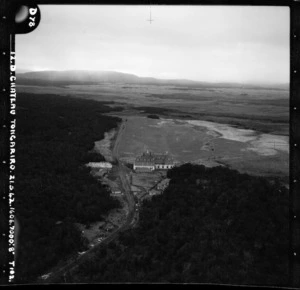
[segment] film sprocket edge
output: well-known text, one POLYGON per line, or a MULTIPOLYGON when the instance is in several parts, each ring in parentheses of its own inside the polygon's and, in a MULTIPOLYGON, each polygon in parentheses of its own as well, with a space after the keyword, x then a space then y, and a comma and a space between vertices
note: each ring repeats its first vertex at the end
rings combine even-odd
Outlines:
MULTIPOLYGON (((299 244, 300 232, 299 219, 300 215, 299 204, 299 178, 300 174, 299 153, 300 140, 299 131, 300 122, 299 117, 300 104, 299 97, 299 52, 300 24, 299 15, 300 10, 298 1, 251 1, 247 2, 233 1, 190 1, 186 3, 167 1, 156 1, 152 3, 145 1, 129 1, 125 3, 118 2, 92 1, 85 3, 78 1, 26 1, 2 1, 1 6, 1 68, 1 97, 0 101, 1 141, 1 178, 0 182, 1 192, 1 252, 0 261, 4 261, 1 270, 2 275, 1 284, 10 284, 15 282, 15 249, 16 245, 15 232, 15 220, 17 213, 15 209, 15 203, 19 193, 15 189, 16 169, 18 165, 18 159, 16 155, 18 140, 18 129, 20 125, 17 120, 18 80, 16 73, 18 69, 18 51, 15 47, 15 42, 18 35, 24 36, 34 31, 43 21, 43 14, 41 6, 68 4, 73 6, 78 4, 91 5, 102 5, 115 4, 116 9, 122 5, 143 5, 149 8, 149 13, 147 25, 155 25, 158 21, 154 12, 155 7, 161 7, 165 5, 181 5, 185 7, 189 5, 206 7, 223 5, 228 6, 233 5, 237 6, 278 7, 289 7, 290 11, 290 70, 289 93, 289 119, 290 123, 289 130, 289 285, 285 286, 299 287, 300 283, 299 244), (26 7, 27 15, 23 13, 21 18, 16 22, 16 16, 22 8, 26 7)), ((130 158, 137 158, 133 161, 130 175, 133 179, 137 178, 134 172, 141 167, 145 167, 143 162, 150 162, 155 159, 155 164, 147 166, 152 170, 169 169, 167 166, 173 167, 173 158, 177 163, 174 152, 154 152, 149 144, 149 148, 142 147, 140 153, 130 158), (170 163, 160 163, 163 158, 167 158, 170 163)), ((154 110, 147 101, 139 106, 144 115, 153 120, 166 117, 178 118, 183 122, 190 119, 181 115, 173 108, 168 111, 162 104, 162 111, 154 110)), ((59 88, 69 86, 81 90, 76 86, 83 81, 71 75, 72 79, 63 76, 65 83, 60 84, 57 80, 51 81, 51 85, 59 88)), ((209 160, 214 163, 218 156, 219 144, 211 142, 209 138, 210 143, 202 150, 210 152, 209 160)), ((123 154, 122 158, 110 161, 104 166, 111 167, 118 166, 118 170, 127 172, 125 167, 126 163, 123 154), (116 160, 121 163, 114 164, 116 160)), ((125 78, 125 85, 118 87, 119 92, 133 89, 135 82, 128 77, 120 74, 119 78, 125 78)), ((133 203, 133 211, 136 211, 142 202, 135 194, 128 198, 128 204, 133 203)), ((195 96, 198 87, 194 84, 186 82, 183 87, 176 87, 177 92, 185 92, 185 87, 193 87, 195 96)), ((28 84, 36 87, 45 85, 45 80, 38 84, 36 80, 27 79, 28 84)), ((52 280, 50 276, 37 281, 40 283, 56 283, 60 280, 52 280)), ((71 270, 62 274, 66 282, 73 282, 71 276, 71 270)), ((157 84, 142 78, 138 81, 145 86, 157 84)), ((89 75, 88 85, 94 86, 95 80, 89 75)), ((132 212, 132 219, 139 219, 138 213, 132 212)), ((272 150, 277 150, 281 146, 279 140, 272 150)), ((78 251, 81 260, 87 251, 78 251)), ((189 271, 189 262, 180 271, 189 271)), ((113 107, 123 103, 116 98, 113 107)), ((179 94, 177 96, 180 104, 185 103, 179 94)), ((106 82, 110 82, 112 76, 105 76, 106 82)), ((92 169, 98 160, 97 158, 90 165, 92 169)), ((127 225, 117 233, 122 232, 131 226, 127 225)), ((168 84, 162 81, 162 85, 177 85, 172 82, 168 84)), ((164 104, 165 99, 160 95, 161 103, 164 104)), ((112 237, 107 235, 108 241, 104 241, 104 246, 112 237)), ((102 238, 97 238, 97 242, 102 243, 102 238)), ((27 83, 23 79, 20 87, 27 83)), ((36 61, 33 55, 32 64, 36 61)), ((107 98, 101 101, 109 102, 107 98)), ((113 194, 118 195, 118 189, 113 194)), ((102 87, 95 87, 101 91, 102 87)), ((22 93, 29 93, 23 89, 22 93)), ((121 179, 125 176, 119 174, 121 179)), ((172 96, 177 95, 172 91, 172 96)), ((50 94, 50 90, 44 89, 50 94)), ((162 93, 168 93, 162 89, 162 93)), ((130 122, 129 118, 124 122, 130 122)), ((205 121, 210 122, 209 117, 205 121)), ((194 117, 192 111, 190 116, 194 117)), ((132 188, 127 190, 133 192, 132 188)), ((171 76, 166 79, 173 79, 171 76)), ((135 186, 132 182, 130 186, 135 186)), ((156 194, 153 190, 152 195, 156 194)))

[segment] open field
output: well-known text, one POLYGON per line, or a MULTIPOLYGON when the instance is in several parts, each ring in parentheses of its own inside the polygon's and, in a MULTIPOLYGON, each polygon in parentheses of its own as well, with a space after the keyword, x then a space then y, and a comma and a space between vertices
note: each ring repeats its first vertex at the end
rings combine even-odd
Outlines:
POLYGON ((117 132, 117 128, 116 130, 115 128, 108 132, 105 132, 104 137, 104 139, 97 141, 95 141, 94 153, 95 152, 100 153, 105 159, 106 161, 111 162, 114 160, 112 155, 111 148, 113 140, 114 139, 117 132))
POLYGON ((76 97, 101 101, 106 101, 115 102, 111 106, 122 107, 126 110, 130 110, 129 115, 134 111, 135 114, 157 113, 166 117, 191 119, 211 121, 221 123, 233 124, 244 128, 257 130, 266 133, 284 135, 288 135, 289 107, 289 90, 269 89, 231 88, 198 88, 169 85, 152 85, 118 84, 103 83, 98 85, 75 85, 55 87, 51 86, 18 86, 18 91, 34 93, 70 95, 76 97))
MULTIPOLYGON (((55 87, 47 86, 18 86, 18 92, 43 93, 66 95, 79 98, 110 102, 111 107, 123 107, 122 111, 109 113, 127 120, 125 128, 120 141, 119 152, 120 160, 132 163, 136 155, 147 149, 160 153, 168 151, 178 162, 193 162, 211 166, 221 164, 231 167, 240 171, 258 175, 288 177, 289 170, 289 91, 278 89, 222 88, 201 88, 167 85, 148 85, 103 83, 98 85, 75 85, 55 87), (150 114, 154 114, 161 119, 146 118, 150 114)), ((100 143, 106 142, 108 148, 115 132, 110 132, 100 143)))
POLYGON ((287 136, 267 134, 262 134, 256 131, 236 128, 229 125, 210 122, 193 120, 153 119, 137 116, 127 117, 126 127, 123 132, 123 137, 120 141, 119 150, 120 157, 130 159, 146 150, 150 150, 154 152, 161 153, 167 152, 173 156, 179 163, 192 162, 204 164, 209 161, 226 165, 243 172, 257 175, 274 176, 288 176, 289 165, 288 161, 289 155, 289 145, 287 136))

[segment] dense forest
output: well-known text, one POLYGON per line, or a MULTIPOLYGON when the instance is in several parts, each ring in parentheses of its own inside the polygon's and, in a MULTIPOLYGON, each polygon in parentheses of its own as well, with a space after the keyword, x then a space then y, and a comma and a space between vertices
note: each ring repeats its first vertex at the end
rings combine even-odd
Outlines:
POLYGON ((139 226, 122 234, 118 241, 112 243, 106 248, 99 249, 97 256, 81 265, 76 273, 72 273, 69 278, 69 282, 138 282, 219 283, 265 285, 287 285, 288 281, 288 190, 277 181, 270 182, 263 178, 250 176, 221 166, 212 168, 196 165, 186 164, 168 171, 168 176, 171 180, 169 185, 162 195, 144 201, 141 209, 139 226))
POLYGON ((103 115, 101 114, 113 110, 105 104, 94 101, 81 100, 65 96, 24 94, 18 94, 17 106, 16 179, 16 213, 20 226, 18 242, 16 265, 16 281, 20 283, 34 280, 39 274, 44 274, 46 270, 68 255, 84 247, 85 242, 79 230, 74 226, 74 222, 86 223, 101 220, 103 215, 113 208, 119 207, 119 202, 111 198, 107 189, 98 181, 91 176, 85 164, 90 161, 101 161, 105 159, 99 154, 89 153, 94 146, 94 141, 102 139, 105 132, 117 126, 120 119, 103 115))

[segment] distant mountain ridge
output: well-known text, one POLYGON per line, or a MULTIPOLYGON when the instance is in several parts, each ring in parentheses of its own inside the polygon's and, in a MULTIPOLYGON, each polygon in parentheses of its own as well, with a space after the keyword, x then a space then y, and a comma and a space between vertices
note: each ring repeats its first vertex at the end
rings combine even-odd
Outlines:
POLYGON ((118 83, 152 85, 175 85, 197 87, 209 87, 213 88, 220 87, 226 87, 255 88, 280 89, 285 90, 289 89, 289 84, 266 84, 266 85, 231 83, 215 83, 196 81, 184 79, 161 79, 150 77, 142 77, 132 74, 113 71, 99 71, 77 70, 56 71, 52 71, 39 71, 20 73, 17 72, 17 81, 21 84, 28 84, 45 85, 50 84, 54 85, 89 84, 97 84, 105 82, 118 83))

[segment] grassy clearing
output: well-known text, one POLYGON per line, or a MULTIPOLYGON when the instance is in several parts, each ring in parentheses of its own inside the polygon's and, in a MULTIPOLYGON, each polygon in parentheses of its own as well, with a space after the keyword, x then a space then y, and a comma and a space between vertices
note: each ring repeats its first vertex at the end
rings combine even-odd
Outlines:
POLYGON ((188 88, 172 86, 150 86, 111 84, 110 83, 98 85, 72 85, 67 87, 39 86, 19 86, 19 91, 34 93, 54 93, 64 95, 70 95, 74 97, 110 102, 115 102, 110 106, 115 106, 122 105, 123 108, 135 108, 138 112, 142 111, 146 114, 156 114, 160 116, 176 118, 184 118, 188 116, 193 119, 212 121, 233 124, 245 128, 249 128, 267 133, 283 134, 288 135, 289 109, 289 90, 230 88, 188 88))
POLYGON ((169 152, 178 162, 195 162, 199 164, 220 163, 238 170, 252 174, 259 175, 274 176, 289 176, 289 170, 288 138, 284 136, 260 134, 254 131, 239 129, 222 124, 218 124, 196 121, 189 123, 183 120, 169 120, 164 119, 156 120, 143 117, 128 117, 127 125, 121 140, 119 150, 121 157, 135 156, 147 149, 159 153, 169 152), (285 143, 285 147, 276 146, 274 150, 272 141, 285 143))

